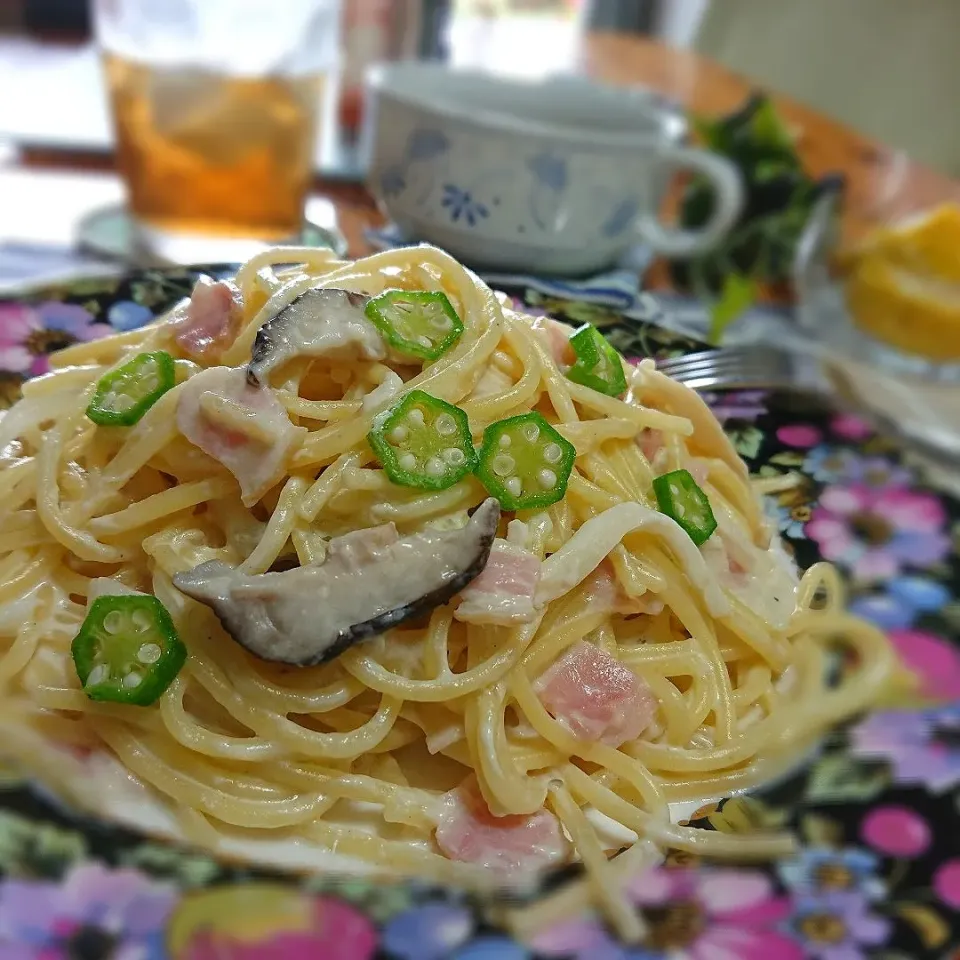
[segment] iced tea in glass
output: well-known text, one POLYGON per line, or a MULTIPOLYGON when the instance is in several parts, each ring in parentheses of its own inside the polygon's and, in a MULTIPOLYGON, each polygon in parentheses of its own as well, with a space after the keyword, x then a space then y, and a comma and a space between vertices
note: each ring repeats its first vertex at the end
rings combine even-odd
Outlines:
POLYGON ((299 235, 311 175, 322 94, 335 58, 339 0, 95 0, 96 24, 113 111, 119 164, 126 182, 130 207, 142 241, 155 250, 203 236, 280 242, 299 235))

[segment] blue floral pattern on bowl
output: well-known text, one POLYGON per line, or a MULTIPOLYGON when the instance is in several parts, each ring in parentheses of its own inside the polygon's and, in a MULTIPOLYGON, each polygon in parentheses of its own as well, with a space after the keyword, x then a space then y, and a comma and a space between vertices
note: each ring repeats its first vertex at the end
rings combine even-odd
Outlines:
POLYGON ((619 236, 634 222, 640 211, 640 201, 635 197, 628 197, 622 199, 614 205, 609 215, 600 228, 602 235, 607 238, 613 238, 619 236))
POLYGON ((488 217, 489 213, 487 206, 475 199, 470 191, 449 183, 443 185, 443 197, 440 205, 448 211, 451 221, 456 223, 462 220, 471 227, 475 226, 479 221, 488 217))
POLYGON ((449 150, 450 144, 448 137, 441 131, 431 128, 415 128, 409 135, 406 148, 406 158, 408 162, 433 159, 444 154, 449 150))
POLYGON ((387 167, 381 174, 379 180, 381 192, 385 196, 389 198, 395 197, 399 195, 406 189, 407 183, 403 167, 399 164, 395 164, 387 167))
POLYGON ((568 170, 566 158, 551 152, 543 152, 530 158, 527 165, 537 182, 541 185, 558 192, 562 191, 566 188, 568 179, 568 170))

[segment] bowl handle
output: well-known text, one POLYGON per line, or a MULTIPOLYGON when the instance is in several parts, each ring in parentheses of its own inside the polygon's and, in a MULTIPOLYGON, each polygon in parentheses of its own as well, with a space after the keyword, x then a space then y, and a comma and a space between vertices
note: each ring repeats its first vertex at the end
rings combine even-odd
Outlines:
POLYGON ((745 197, 741 174, 735 165, 723 157, 697 148, 671 144, 661 147, 660 159, 673 170, 686 170, 703 176, 711 183, 715 198, 714 208, 709 222, 696 230, 665 226, 655 213, 644 213, 638 218, 637 226, 642 238, 657 252, 666 256, 684 258, 705 252, 717 244, 735 223, 743 208, 745 197))

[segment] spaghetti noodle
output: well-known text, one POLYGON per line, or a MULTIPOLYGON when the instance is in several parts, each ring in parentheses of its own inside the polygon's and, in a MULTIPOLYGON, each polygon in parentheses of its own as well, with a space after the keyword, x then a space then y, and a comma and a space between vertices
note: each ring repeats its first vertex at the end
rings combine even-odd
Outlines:
MULTIPOLYGON (((278 248, 257 256, 238 270, 235 290, 208 282, 166 317, 141 330, 73 346, 53 358, 54 372, 24 385, 24 397, 0 422, 2 527, 0 537, 0 674, 9 750, 29 763, 39 739, 110 756, 176 815, 185 835, 214 848, 233 835, 297 838, 384 866, 448 881, 474 883, 486 866, 519 868, 582 857, 599 897, 616 898, 606 857, 638 841, 723 856, 767 856, 785 849, 784 836, 737 837, 675 826, 668 812, 673 801, 720 797, 756 783, 825 728, 871 704, 892 668, 891 652, 879 631, 843 612, 840 580, 821 563, 798 579, 769 528, 744 466, 703 401, 644 362, 624 369, 628 392, 614 397, 568 377, 570 349, 561 325, 517 312, 447 254, 420 246, 343 263, 324 251, 278 248), (550 505, 503 513, 488 564, 502 563, 500 587, 474 586, 317 666, 294 667, 256 658, 231 639, 215 612, 176 589, 174 579, 212 559, 251 578, 292 567, 324 567, 336 538, 392 524, 398 537, 462 528, 488 494, 472 472, 441 490, 418 489, 391 481, 366 439, 378 416, 415 389, 464 411, 475 441, 494 423, 536 411, 576 452, 564 495, 550 505), (309 290, 343 290, 369 297, 388 291, 443 291, 463 325, 462 335, 435 360, 414 359, 379 341, 336 353, 293 351, 263 377, 284 440, 275 471, 266 462, 272 432, 260 429, 256 482, 241 487, 245 384, 201 404, 207 430, 230 428, 241 452, 217 457, 202 434, 184 427, 191 381, 248 364, 260 329, 309 290), (155 596, 169 613, 186 648, 186 662, 153 707, 100 702, 85 695, 70 650, 93 598, 104 593, 155 596), (163 350, 175 359, 175 382, 131 425, 97 426, 85 413, 98 385, 136 356, 163 350), (679 469, 697 478, 716 518, 716 532, 699 547, 657 504, 652 482, 679 469), (851 654, 841 679, 828 685, 828 657, 836 646, 851 654)), ((637 936, 634 921, 611 899, 608 911, 626 935, 637 936)))

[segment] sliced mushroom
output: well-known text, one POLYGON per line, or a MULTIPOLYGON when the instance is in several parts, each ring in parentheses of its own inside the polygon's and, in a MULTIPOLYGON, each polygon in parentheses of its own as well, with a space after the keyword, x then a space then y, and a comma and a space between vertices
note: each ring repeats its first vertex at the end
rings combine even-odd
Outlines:
POLYGON ((366 317, 364 311, 368 298, 361 294, 341 289, 311 289, 300 295, 263 325, 257 333, 247 371, 249 383, 258 386, 264 382, 272 370, 297 357, 339 356, 345 354, 357 355, 369 360, 380 360, 386 356, 386 349, 378 330, 366 317))
POLYGON ((216 560, 175 576, 174 583, 185 594, 211 607, 231 637, 260 659, 306 667, 332 659, 357 642, 385 631, 443 604, 480 574, 487 562, 501 512, 497 501, 490 497, 474 513, 466 527, 456 531, 427 531, 400 539, 383 528, 359 545, 355 533, 331 541, 327 559, 321 566, 303 567, 285 572, 247 575, 216 560))

